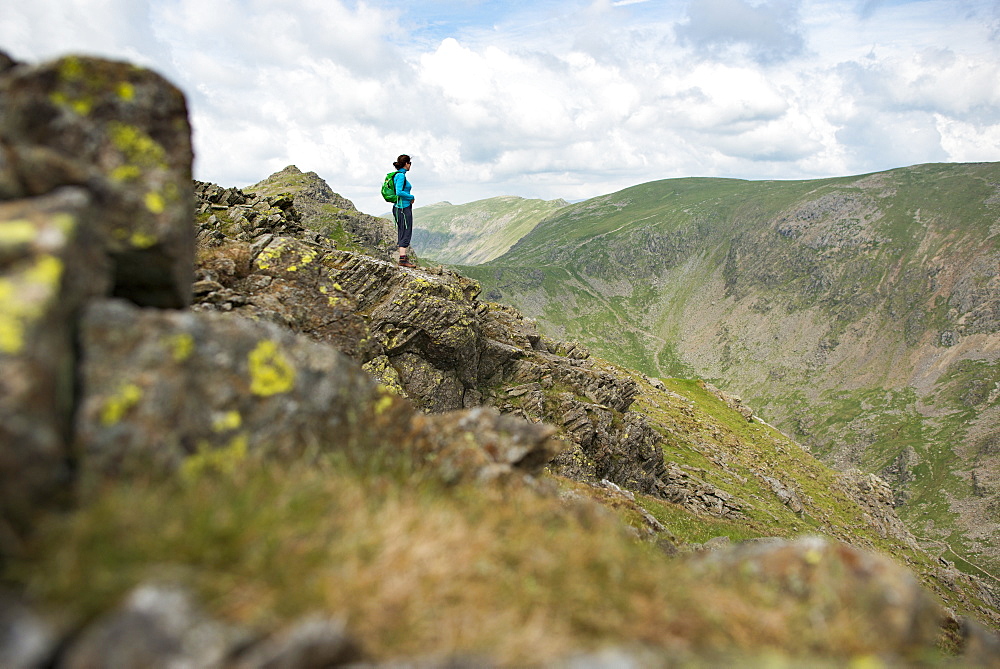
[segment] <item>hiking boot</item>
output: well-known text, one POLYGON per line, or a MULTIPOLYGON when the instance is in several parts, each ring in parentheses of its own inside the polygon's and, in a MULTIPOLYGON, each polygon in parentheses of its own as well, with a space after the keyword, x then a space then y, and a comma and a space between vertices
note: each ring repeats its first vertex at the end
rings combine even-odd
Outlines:
POLYGON ((411 268, 415 268, 418 266, 413 263, 405 256, 404 256, 399 259, 399 265, 405 267, 411 268))

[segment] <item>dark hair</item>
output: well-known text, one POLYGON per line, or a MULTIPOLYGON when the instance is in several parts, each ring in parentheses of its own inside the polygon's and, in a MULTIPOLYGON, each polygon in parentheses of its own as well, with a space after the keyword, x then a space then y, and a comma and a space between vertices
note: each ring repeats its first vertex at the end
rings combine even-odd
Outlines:
POLYGON ((411 159, 409 155, 401 154, 393 164, 396 169, 402 169, 406 164, 411 163, 411 159))

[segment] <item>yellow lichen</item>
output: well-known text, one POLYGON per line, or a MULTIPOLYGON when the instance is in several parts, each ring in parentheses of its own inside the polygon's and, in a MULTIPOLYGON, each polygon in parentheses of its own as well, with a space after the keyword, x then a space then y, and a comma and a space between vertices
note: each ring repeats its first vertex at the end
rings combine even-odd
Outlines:
POLYGON ((156 236, 144 232, 136 231, 131 235, 130 242, 133 247, 140 249, 150 248, 156 244, 158 240, 156 236))
POLYGON ((119 423, 129 410, 133 408, 142 398, 142 389, 138 386, 132 383, 122 385, 117 394, 107 399, 101 412, 101 423, 106 427, 119 423))
POLYGON ((250 392, 262 396, 268 396, 289 391, 294 387, 295 371, 292 365, 274 342, 269 340, 262 340, 248 356, 248 364, 251 381, 250 392))
POLYGON ((60 61, 59 72, 60 77, 65 80, 74 80, 82 78, 84 74, 83 64, 77 56, 67 56, 60 61))
POLYGON ((135 97, 135 87, 129 82, 120 82, 117 88, 117 93, 120 98, 127 101, 132 101, 135 97))
POLYGON ((133 181, 138 179, 142 175, 142 171, 137 165, 123 165, 113 169, 111 172, 111 177, 115 180, 121 182, 133 181))
POLYGON ((391 393, 384 385, 379 388, 381 392, 384 388, 384 392, 375 404, 374 410, 376 415, 380 416, 390 409, 394 403, 393 395, 391 393))
POLYGON ((154 191, 151 191, 146 194, 144 199, 146 208, 154 214, 158 214, 163 213, 166 207, 165 201, 162 195, 154 191))
POLYGON ((161 145, 140 129, 134 126, 119 122, 111 122, 108 126, 109 135, 116 148, 121 152, 128 162, 143 167, 162 167, 166 165, 166 151, 161 145))
POLYGON ((222 474, 231 474, 246 457, 248 450, 248 437, 244 432, 233 438, 226 447, 215 449, 206 439, 199 442, 198 453, 188 457, 181 466, 181 475, 184 480, 190 483, 207 472, 212 471, 222 474))
POLYGON ((50 94, 50 100, 56 105, 73 111, 81 116, 87 116, 93 108, 93 101, 86 97, 71 98, 63 92, 58 91, 50 94))
POLYGON ((56 285, 59 281, 62 275, 63 265, 59 259, 51 255, 43 255, 38 259, 34 265, 26 271, 24 276, 28 282, 35 284, 40 284, 48 287, 56 285))
POLYGON ((0 222, 0 246, 12 247, 32 242, 37 236, 37 230, 35 225, 31 221, 20 219, 0 222))
POLYGON ((62 275, 63 263, 53 255, 43 255, 20 274, 0 281, 0 352, 10 354, 20 353, 25 343, 25 332, 28 322, 39 317, 44 311, 51 298, 56 294, 62 275))
POLYGON ((67 235, 72 232, 76 225, 76 220, 73 215, 66 213, 59 213, 52 216, 51 221, 54 226, 61 232, 67 235))
POLYGON ((181 333, 168 338, 167 344, 170 349, 175 362, 182 362, 191 356, 194 350, 195 344, 194 338, 189 334, 185 333, 181 333))
POLYGON ((239 411, 233 410, 216 415, 213 421, 213 431, 218 432, 224 432, 234 430, 240 428, 242 424, 242 417, 239 411))
POLYGON ((0 311, 0 352, 10 354, 18 353, 23 348, 23 324, 17 313, 11 309, 14 301, 15 290, 10 281, 0 280, 0 306, 4 307, 0 311))
POLYGON ((282 243, 273 248, 263 250, 258 256, 256 260, 257 266, 261 269, 269 269, 271 266, 271 261, 280 258, 285 249, 285 245, 282 243))

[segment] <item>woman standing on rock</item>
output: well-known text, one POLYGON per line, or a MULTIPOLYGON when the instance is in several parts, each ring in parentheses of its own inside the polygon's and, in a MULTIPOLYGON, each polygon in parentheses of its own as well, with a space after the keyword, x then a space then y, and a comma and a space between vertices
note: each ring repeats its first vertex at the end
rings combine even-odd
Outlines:
POLYGON ((406 267, 417 267, 408 259, 407 252, 411 241, 413 226, 412 203, 414 199, 410 192, 412 186, 405 176, 411 167, 411 157, 405 154, 399 156, 393 164, 398 171, 394 178, 395 192, 397 199, 393 207, 393 215, 397 228, 397 244, 399 251, 399 265, 406 267))

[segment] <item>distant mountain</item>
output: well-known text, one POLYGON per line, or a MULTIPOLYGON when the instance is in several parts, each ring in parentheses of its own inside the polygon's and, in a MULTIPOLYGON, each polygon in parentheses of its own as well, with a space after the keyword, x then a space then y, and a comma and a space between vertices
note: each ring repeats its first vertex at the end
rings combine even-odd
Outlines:
POLYGON ((420 254, 441 262, 456 264, 478 264, 497 258, 508 250, 515 242, 528 233, 542 220, 568 204, 564 199, 547 201, 509 196, 503 196, 457 205, 444 202, 414 209, 415 222, 413 244, 420 254))
MULTIPOLYGON (((955 552, 997 574, 1000 570, 1000 249, 1000 163, 923 165, 856 177, 802 181, 751 181, 697 178, 656 181, 562 208, 523 237, 501 258, 462 271, 481 280, 487 298, 509 302, 540 321, 548 335, 580 340, 603 356, 655 376, 701 376, 740 394, 767 418, 837 467, 878 472, 891 481, 899 511, 915 533, 929 542, 946 541, 955 552)), ((978 571, 959 559, 961 568, 978 571)))

